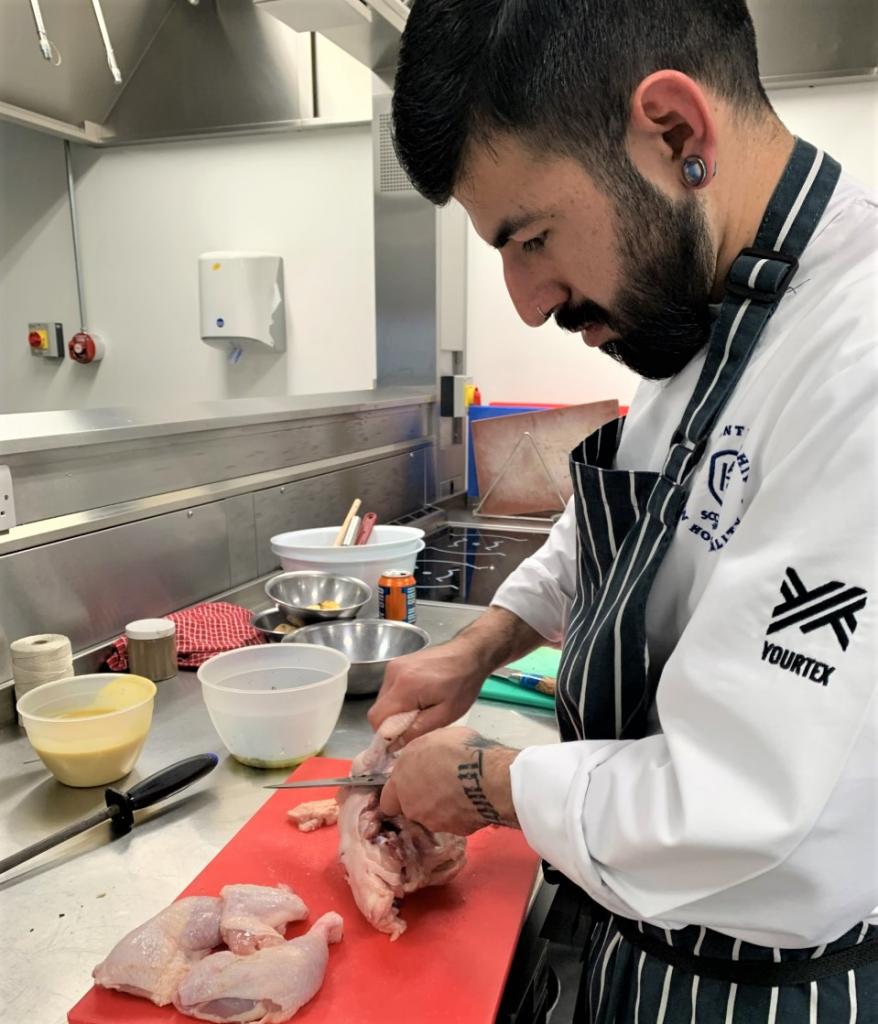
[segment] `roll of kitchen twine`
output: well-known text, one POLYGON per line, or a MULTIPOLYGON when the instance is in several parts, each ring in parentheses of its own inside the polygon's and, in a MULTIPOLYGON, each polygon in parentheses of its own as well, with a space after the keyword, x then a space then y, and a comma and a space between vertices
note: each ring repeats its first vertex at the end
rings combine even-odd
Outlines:
POLYGON ((57 634, 40 634, 21 638, 12 642, 11 646, 12 666, 16 701, 39 685, 74 675, 72 651, 70 640, 65 636, 57 634))

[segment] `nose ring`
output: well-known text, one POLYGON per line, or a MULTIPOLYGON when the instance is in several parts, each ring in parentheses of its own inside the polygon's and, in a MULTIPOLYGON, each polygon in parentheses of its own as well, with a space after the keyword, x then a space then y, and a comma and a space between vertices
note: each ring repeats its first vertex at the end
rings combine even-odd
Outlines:
POLYGON ((543 310, 538 304, 536 307, 540 315, 542 316, 543 320, 547 320, 550 314, 543 311, 543 310))

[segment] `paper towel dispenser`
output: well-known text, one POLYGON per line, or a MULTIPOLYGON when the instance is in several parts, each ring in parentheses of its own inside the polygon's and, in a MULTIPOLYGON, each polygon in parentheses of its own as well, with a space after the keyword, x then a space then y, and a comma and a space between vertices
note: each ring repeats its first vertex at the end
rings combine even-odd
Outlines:
POLYGON ((231 353, 253 347, 280 353, 286 349, 286 335, 283 281, 283 259, 278 255, 258 252, 219 251, 204 253, 199 257, 200 332, 205 343, 227 346, 231 353))

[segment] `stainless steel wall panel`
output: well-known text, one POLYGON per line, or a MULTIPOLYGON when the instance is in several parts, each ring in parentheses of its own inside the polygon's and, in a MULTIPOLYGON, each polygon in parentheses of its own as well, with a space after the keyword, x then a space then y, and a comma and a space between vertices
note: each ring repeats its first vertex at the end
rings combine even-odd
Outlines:
POLYGON ((57 632, 68 636, 76 650, 119 633, 129 620, 162 615, 230 587, 229 552, 226 514, 220 502, 0 557, 0 623, 9 640, 38 632, 57 632))
POLYGON ((422 437, 417 439, 379 447, 364 453, 353 453, 222 481, 159 494, 22 525, 0 535, 0 556, 29 548, 111 528, 139 520, 268 489, 274 486, 280 487, 298 480, 326 474, 371 461, 426 448, 433 450, 432 437, 422 437))
POLYGON ((256 526, 259 576, 270 572, 280 564, 271 551, 270 540, 272 536, 295 529, 302 529, 340 522, 353 499, 360 496, 364 510, 377 512, 380 521, 385 522, 410 512, 425 502, 425 473, 427 449, 417 451, 365 464, 322 476, 296 482, 288 486, 261 491, 255 494, 256 526))
MULTIPOLYGON (((467 220, 464 209, 454 202, 438 210, 415 191, 396 157, 392 142, 391 94, 379 83, 373 81, 373 194, 375 229, 376 367, 378 387, 430 385, 436 387, 442 374, 465 373, 467 220)), ((458 490, 465 474, 445 473, 442 459, 429 471, 430 483, 436 483, 428 498, 458 490)), ((465 447, 453 436, 439 434, 435 416, 432 429, 442 455, 447 447, 460 450, 457 462, 465 458, 465 447)))
POLYGON ((257 549, 255 535, 255 506, 253 493, 236 496, 222 501, 221 505, 226 517, 226 526, 228 541, 230 586, 238 586, 255 578, 257 574, 257 549))
POLYGON ((762 81, 769 88, 787 87, 838 81, 875 80, 878 76, 878 6, 874 0, 747 0, 756 30, 762 81))
POLYGON ((11 454, 3 458, 12 471, 18 521, 23 524, 219 481, 302 464, 422 437, 430 433, 430 405, 414 405, 388 409, 199 433, 65 449, 11 454))

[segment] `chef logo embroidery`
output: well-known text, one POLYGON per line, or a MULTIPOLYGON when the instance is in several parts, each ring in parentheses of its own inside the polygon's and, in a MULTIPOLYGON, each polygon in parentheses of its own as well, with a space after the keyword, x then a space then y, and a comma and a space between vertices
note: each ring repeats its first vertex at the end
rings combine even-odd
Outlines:
MULTIPOLYGON (((738 510, 744 501, 743 486, 750 478, 751 466, 748 456, 739 449, 726 447, 712 454, 707 463, 706 493, 702 490, 694 496, 682 514, 681 521, 687 524, 685 529, 704 543, 708 551, 714 553, 722 550, 730 542, 741 522, 738 510), (727 508, 723 507, 729 492, 734 495, 727 508), (698 507, 702 503, 708 507, 698 507)), ((725 424, 720 433, 726 444, 740 443, 749 430, 745 424, 725 424)))
POLYGON ((747 457, 744 453, 733 450, 723 450, 711 455, 709 466, 708 490, 718 504, 723 505, 723 496, 736 470, 739 472, 744 483, 749 479, 750 471, 750 465, 747 457))
POLYGON ((867 600, 867 592, 861 587, 848 585, 838 581, 831 581, 809 590, 793 568, 788 567, 780 589, 784 600, 773 609, 771 623, 767 631, 769 635, 794 626, 804 634, 827 628, 834 632, 842 650, 846 650, 857 625, 856 614, 864 608, 867 600))

